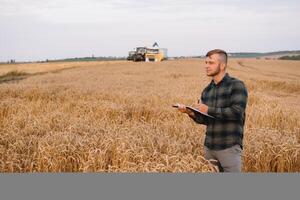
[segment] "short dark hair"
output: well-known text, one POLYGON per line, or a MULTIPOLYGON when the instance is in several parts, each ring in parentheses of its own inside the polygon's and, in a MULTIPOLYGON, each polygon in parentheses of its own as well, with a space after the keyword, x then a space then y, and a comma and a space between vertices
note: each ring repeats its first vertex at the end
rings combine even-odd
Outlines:
POLYGON ((208 52, 207 51, 206 57, 209 57, 214 54, 219 54, 224 55, 225 59, 226 64, 227 63, 228 57, 227 53, 223 50, 219 49, 216 49, 212 50, 208 52))

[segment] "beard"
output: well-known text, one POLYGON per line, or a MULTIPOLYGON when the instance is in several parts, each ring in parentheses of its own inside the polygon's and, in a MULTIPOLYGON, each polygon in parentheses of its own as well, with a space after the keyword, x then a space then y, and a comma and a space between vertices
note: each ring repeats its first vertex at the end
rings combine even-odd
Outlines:
POLYGON ((213 77, 219 74, 221 71, 220 65, 218 65, 218 67, 213 71, 207 72, 207 76, 213 77))

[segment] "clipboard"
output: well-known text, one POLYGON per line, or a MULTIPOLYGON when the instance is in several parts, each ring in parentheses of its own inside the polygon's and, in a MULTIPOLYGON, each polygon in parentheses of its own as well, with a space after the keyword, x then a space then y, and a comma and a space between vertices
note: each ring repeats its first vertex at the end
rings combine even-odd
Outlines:
POLYGON ((213 118, 216 118, 212 116, 202 112, 195 108, 188 106, 186 106, 186 108, 191 110, 196 113, 203 115, 207 117, 215 119, 213 118))
MULTIPOLYGON (((186 106, 186 108, 191 110, 196 113, 203 115, 207 117, 215 119, 213 118, 216 118, 212 116, 202 112, 197 109, 190 106, 186 106)), ((177 108, 179 107, 178 104, 174 104, 176 105, 172 105, 172 107, 177 108)))

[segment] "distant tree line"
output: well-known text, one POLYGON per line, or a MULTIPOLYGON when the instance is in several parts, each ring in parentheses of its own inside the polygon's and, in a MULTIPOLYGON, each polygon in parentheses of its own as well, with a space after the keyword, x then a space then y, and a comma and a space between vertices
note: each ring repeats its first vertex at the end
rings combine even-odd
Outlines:
MULTIPOLYGON (((5 63, 9 64, 13 64, 16 63, 15 59, 10 59, 12 60, 9 60, 5 63)), ((2 64, 6 62, 1 62, 2 64)))
POLYGON ((36 61, 24 61, 16 62, 16 60, 14 59, 9 60, 5 62, 1 62, 0 60, 0 64, 12 64, 19 63, 17 64, 26 63, 39 63, 56 62, 66 62, 89 61, 107 61, 122 60, 126 60, 126 57, 117 57, 113 56, 103 57, 96 57, 93 55, 90 57, 81 57, 69 58, 53 60, 49 59, 42 60, 36 61))
POLYGON ((295 55, 291 56, 283 56, 278 59, 282 60, 300 60, 300 55, 295 55))
POLYGON ((120 60, 124 60, 127 58, 123 57, 116 57, 112 56, 106 57, 97 57, 91 56, 93 57, 80 57, 61 59, 55 60, 51 60, 47 59, 44 61, 39 61, 42 62, 66 62, 83 61, 109 61, 120 60))

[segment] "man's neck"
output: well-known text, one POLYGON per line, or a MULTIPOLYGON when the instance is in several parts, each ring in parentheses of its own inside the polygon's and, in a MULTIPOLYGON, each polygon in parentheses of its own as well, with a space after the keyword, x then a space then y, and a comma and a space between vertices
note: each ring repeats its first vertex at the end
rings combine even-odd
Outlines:
POLYGON ((213 80, 215 84, 218 84, 221 80, 222 82, 223 77, 224 79, 225 73, 226 72, 222 72, 213 77, 213 80))

